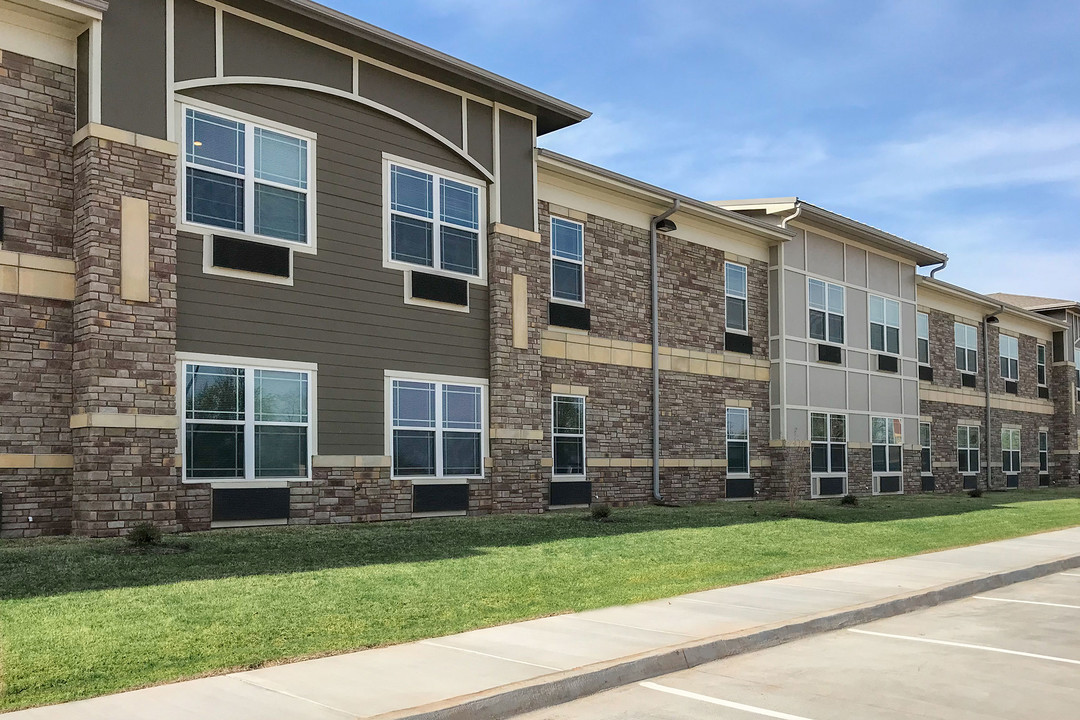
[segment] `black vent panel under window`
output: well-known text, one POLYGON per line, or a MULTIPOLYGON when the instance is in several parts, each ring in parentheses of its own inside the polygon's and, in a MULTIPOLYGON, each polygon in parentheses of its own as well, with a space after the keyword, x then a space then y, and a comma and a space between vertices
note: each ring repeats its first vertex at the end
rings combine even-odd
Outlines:
POLYGON ((550 487, 550 507, 591 504, 591 481, 568 481, 566 482, 551 482, 550 487))
POLYGON ((818 479, 819 490, 818 494, 821 496, 836 496, 844 494, 845 484, 845 479, 842 477, 822 477, 818 479))
POLYGON ((932 367, 925 365, 920 365, 918 368, 918 376, 920 380, 927 381, 933 381, 934 376, 932 367))
POLYGON ((878 355, 878 370, 880 371, 896 373, 899 369, 899 361, 896 356, 888 355, 878 355))
POLYGON ((1050 479, 1049 475, 1045 474, 1041 474, 1039 477, 1039 487, 1050 487, 1050 479))
POLYGON ((419 299, 467 307, 469 303, 469 288, 467 280, 417 271, 411 271, 411 298, 419 299))
POLYGON ((754 487, 754 480, 751 478, 730 478, 726 480, 726 498, 753 498, 755 494, 754 487))
POLYGON ((549 324, 554 326, 585 330, 591 330, 591 315, 588 308, 560 303, 549 302, 549 324))
POLYGON ((463 512, 468 510, 469 494, 469 486, 465 484, 427 484, 413 486, 413 513, 453 512, 463 512))
POLYGON ((962 486, 964 490, 972 490, 977 488, 977 476, 964 476, 962 486))
POLYGON ((976 375, 971 373, 961 373, 961 382, 963 387, 972 388, 976 388, 977 384, 976 379, 976 375))
POLYGON ((289 519, 290 492, 287 488, 263 488, 213 489, 212 494, 212 521, 219 522, 256 521, 289 519))
POLYGON ((879 493, 898 493, 901 489, 901 477, 896 475, 891 475, 889 476, 882 476, 878 478, 878 483, 879 493))
POLYGON ((1019 488, 1019 475, 1005 475, 1006 485, 1007 488, 1019 488))
POLYGON ((838 364, 842 362, 842 352, 839 346, 820 344, 817 347, 817 356, 819 361, 838 364))
POLYGON ((1018 394, 1018 382, 1010 380, 1006 380, 1005 387, 1006 393, 1014 394, 1018 394))
POLYGON ((1050 399, 1050 392, 1048 387, 1044 386, 1040 386, 1038 389, 1038 397, 1042 399, 1050 399))
POLYGON ((935 492, 935 478, 932 476, 922 476, 921 481, 921 492, 935 492))
POLYGON ((212 246, 212 265, 215 267, 267 275, 282 278, 289 278, 291 274, 291 261, 289 248, 219 235, 214 235, 212 246))
POLYGON ((740 353, 749 355, 753 354, 753 339, 748 335, 736 333, 725 332, 725 351, 740 353))
POLYGON ((0 206, 0 243, 2 243, 4 239, 5 219, 5 210, 4 206, 0 206))

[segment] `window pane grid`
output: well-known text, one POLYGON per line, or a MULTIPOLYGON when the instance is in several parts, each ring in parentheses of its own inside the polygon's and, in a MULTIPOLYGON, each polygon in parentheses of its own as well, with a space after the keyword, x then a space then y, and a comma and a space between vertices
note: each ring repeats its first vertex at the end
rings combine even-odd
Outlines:
POLYGON ((733 263, 725 263, 726 329, 744 332, 748 331, 748 271, 745 266, 733 263))
POLYGON ((878 296, 871 295, 869 300, 870 306, 870 341, 872 350, 893 354, 899 354, 899 342, 900 324, 899 317, 900 309, 899 302, 878 296))
POLYGON ((474 277, 480 276, 480 191, 479 187, 441 177, 429 172, 391 164, 389 170, 390 204, 390 255, 392 260, 474 277))
POLYGON ((479 386, 429 381, 394 380, 391 384, 392 475, 396 477, 480 477, 483 473, 483 389, 479 386))
POLYGON ((584 475, 585 471, 585 398, 580 396, 553 395, 552 400, 552 433, 553 475, 575 476, 584 475))
POLYGON ((813 339, 839 344, 844 344, 845 291, 843 287, 812 278, 808 280, 809 314, 809 336, 813 339))
POLYGON ((871 422, 872 464, 872 471, 876 473, 893 473, 902 471, 902 421, 897 418, 872 417, 871 422))
POLYGON ((1001 376, 1007 380, 1018 381, 1018 339, 1010 336, 999 335, 999 348, 1001 376))
POLYGON ((811 413, 811 472, 816 474, 845 473, 847 468, 846 416, 841 414, 811 413))
POLYGON ((978 374, 978 333, 976 327, 960 323, 954 323, 954 336, 956 351, 956 368, 964 372, 978 374))
POLYGON ((552 298, 574 302, 584 302, 584 224, 555 217, 550 219, 551 291, 552 298))

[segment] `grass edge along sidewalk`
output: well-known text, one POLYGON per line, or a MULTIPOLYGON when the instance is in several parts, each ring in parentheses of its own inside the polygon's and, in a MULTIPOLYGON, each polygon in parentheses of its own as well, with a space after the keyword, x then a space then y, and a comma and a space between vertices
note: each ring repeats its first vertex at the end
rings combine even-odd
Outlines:
POLYGON ((0 670, 3 684, 0 710, 65 701, 206 674, 443 635, 540 616, 650 600, 710 588, 1031 534, 1080 524, 1080 491, 1073 488, 989 494, 979 499, 960 495, 865 498, 858 507, 843 507, 831 500, 790 506, 783 502, 724 503, 678 508, 618 509, 610 523, 597 523, 578 514, 507 516, 338 527, 292 527, 189 535, 190 552, 164 555, 122 554, 119 541, 52 540, 0 542, 0 670))

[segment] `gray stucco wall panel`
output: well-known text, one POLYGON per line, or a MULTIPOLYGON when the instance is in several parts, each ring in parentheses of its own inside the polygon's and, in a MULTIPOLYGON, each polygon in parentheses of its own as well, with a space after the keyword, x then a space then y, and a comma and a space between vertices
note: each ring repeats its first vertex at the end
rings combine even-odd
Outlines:
POLYGON ((534 149, 531 120, 513 113, 500 112, 500 143, 501 222, 527 230, 533 230, 536 205, 533 190, 534 149))
POLYGON ((899 276, 900 264, 896 261, 877 254, 870 254, 868 259, 869 275, 869 286, 877 291, 896 296, 900 295, 899 276))
POLYGON ((359 65, 359 90, 361 95, 413 118, 442 135, 459 146, 462 141, 462 102, 459 96, 361 61, 359 65))
POLYGON ((468 101, 467 108, 467 129, 469 154, 484 167, 490 171, 494 172, 493 117, 493 108, 489 106, 473 101, 468 101))
POLYGON ((276 77, 319 84, 349 92, 352 88, 352 59, 348 56, 230 14, 225 14, 223 18, 223 68, 226 76, 245 76, 276 77))
POLYGON ((111 0, 102 23, 101 75, 101 122, 106 125, 164 140, 167 132, 166 54, 165 50, 166 32, 165 3, 140 0, 111 0))
POLYGON ((215 13, 213 7, 191 0, 174 0, 174 74, 175 80, 180 81, 214 76, 216 44, 215 13))
POLYGON ((828 238, 812 233, 807 233, 807 260, 808 272, 823 277, 842 281, 844 270, 844 244, 828 238))
POLYGON ((886 413, 894 415, 903 414, 903 390, 902 383, 899 378, 876 375, 871 375, 871 412, 876 413, 886 413))
POLYGON ((836 409, 844 409, 846 404, 846 373, 842 370, 816 366, 811 366, 809 376, 809 405, 817 407, 836 409))

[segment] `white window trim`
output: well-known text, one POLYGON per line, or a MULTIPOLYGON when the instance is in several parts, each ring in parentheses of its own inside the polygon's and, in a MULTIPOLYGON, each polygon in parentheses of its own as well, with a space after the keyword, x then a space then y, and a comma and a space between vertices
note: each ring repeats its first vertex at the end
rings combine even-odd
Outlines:
POLYGON ((933 423, 919 421, 920 443, 920 474, 925 477, 929 476, 933 476, 933 423), (921 454, 923 450, 930 450, 930 467, 928 471, 921 468, 921 454), (929 445, 922 445, 922 426, 927 426, 930 430, 928 435, 929 445))
POLYGON ((927 362, 918 361, 918 365, 929 367, 932 365, 930 333, 930 318, 929 313, 917 312, 916 315, 916 356, 918 359, 918 344, 920 340, 926 340, 927 344, 927 362), (927 325, 927 333, 925 339, 919 334, 918 325, 920 316, 925 317, 927 325))
MULTIPOLYGON (((551 425, 550 457, 553 461, 551 476, 553 482, 580 481, 586 479, 588 472, 587 447, 587 434, 588 400, 587 396, 563 393, 552 393, 550 405, 551 425), (554 467, 556 434, 555 429, 555 415, 554 408, 556 398, 572 398, 581 400, 583 413, 582 421, 582 432, 580 436, 582 440, 582 474, 557 474, 554 467)), ((557 435, 564 437, 578 437, 578 434, 561 433, 557 435)))
POLYGON ((1036 347, 1036 375, 1038 387, 1048 387, 1049 379, 1049 369, 1047 359, 1047 345, 1043 343, 1038 343, 1036 347), (1043 381, 1038 381, 1038 370, 1041 367, 1043 371, 1043 381), (1039 350, 1042 349, 1042 361, 1039 360, 1039 350))
MULTIPOLYGON (((280 487, 282 483, 304 481, 311 481, 312 458, 318 454, 317 396, 318 364, 313 363, 211 354, 189 353, 177 353, 176 368, 178 381, 177 404, 180 425, 177 440, 177 452, 182 458, 182 484, 212 484, 220 487, 222 483, 231 483, 230 487, 280 487), (249 433, 245 433, 245 478, 188 478, 186 456, 186 387, 184 365, 198 364, 241 368, 245 369, 245 395, 248 384, 247 371, 261 370, 305 372, 308 376, 308 459, 306 476, 291 478, 254 478, 254 437, 248 442, 249 433)), ((249 408, 245 410, 245 429, 249 421, 254 424, 254 417, 249 408)))
MULTIPOLYGON (((979 358, 980 352, 978 345, 978 327, 959 321, 954 321, 954 348, 962 348, 966 351, 973 350, 976 354, 975 359, 975 369, 971 370, 966 368, 961 368, 955 361, 955 349, 954 350, 954 364, 957 370, 962 373, 978 375, 979 358), (967 328, 971 328, 975 330, 975 344, 973 348, 966 345, 958 345, 955 338, 957 325, 967 328)), ((966 352, 965 353, 965 366, 966 364, 966 352)))
POLYGON ((551 216, 549 220, 549 270, 550 282, 549 293, 551 302, 581 307, 585 307, 586 290, 585 285, 585 226, 582 222, 559 216, 551 216), (582 293, 582 297, 580 301, 556 297, 554 293, 554 260, 578 265, 580 269, 582 293), (581 230, 582 244, 582 260, 578 261, 556 256, 555 251, 554 231, 555 220, 579 226, 581 230))
POLYGON ((1049 432, 1041 429, 1038 434, 1039 436, 1039 445, 1038 449, 1039 461, 1039 475, 1049 475, 1050 461, 1049 463, 1050 453, 1050 441, 1049 432), (1043 458, 1046 457, 1046 469, 1042 470, 1043 458), (1043 449, 1043 438, 1046 438, 1046 450, 1043 449))
POLYGON ((1002 461, 1002 469, 1003 475, 1009 476, 1014 475, 1019 475, 1022 468, 1022 432, 1017 428, 1002 427, 1000 434, 1002 461), (1004 467, 1004 452, 1015 452, 1017 456, 1017 469, 1006 471, 1004 467), (1004 437, 1007 432, 1011 436, 1015 433, 1016 441, 1016 450, 1004 450, 1004 437))
POLYGON ((743 479, 751 477, 751 468, 750 417, 750 412, 748 408, 728 407, 725 410, 725 461, 730 458, 729 447, 732 442, 741 443, 746 443, 747 449, 747 471, 743 472, 727 472, 725 477, 735 479, 743 479), (731 438, 728 433, 730 425, 729 417, 731 413, 742 414, 746 416, 747 435, 747 439, 745 440, 731 438))
POLYGON ((846 286, 819 278, 807 276, 806 291, 807 306, 806 321, 806 338, 811 342, 816 342, 846 348, 848 337, 847 307, 846 286), (825 339, 819 339, 811 336, 810 312, 814 310, 823 311, 810 305, 810 283, 815 281, 825 284, 825 339), (829 340, 830 321, 829 317, 832 313, 828 310, 829 286, 834 286, 840 288, 843 294, 843 312, 839 315, 843 320, 843 340, 838 343, 829 340))
MULTIPOLYGON (((825 444, 829 449, 828 461, 830 468, 832 464, 831 451, 831 445, 844 444, 845 468, 848 468, 849 454, 848 427, 849 417, 843 413, 819 412, 811 412, 810 438, 811 454, 815 444, 825 444), (830 439, 823 441, 813 439, 813 415, 824 415, 826 419, 826 434, 830 439), (845 426, 845 437, 842 442, 831 439, 831 420, 834 416, 843 417, 845 426)), ((811 478, 844 476, 845 480, 845 489, 848 470, 834 472, 830 471, 813 471, 813 458, 811 456, 811 478)))
POLYGON ((902 355, 903 343, 902 320, 901 315, 902 307, 900 302, 880 295, 867 293, 867 302, 868 334, 867 340, 869 352, 897 356, 902 355), (877 323, 871 319, 871 304, 875 298, 883 301, 885 305, 886 320, 882 323, 877 323), (873 349, 873 333, 872 329, 875 324, 880 324, 885 330, 883 337, 885 349, 873 349), (894 353, 888 350, 887 329, 895 326, 898 341, 897 352, 894 353), (888 324, 887 318, 888 312, 887 310, 889 303, 896 304, 899 322, 896 326, 888 324))
POLYGON ((880 476, 889 476, 899 474, 901 477, 901 486, 899 493, 903 492, 904 481, 903 474, 904 448, 903 439, 903 418, 891 416, 870 416, 871 464, 872 475, 875 479, 875 487, 874 494, 881 494, 876 488, 876 478, 880 476), (895 446, 900 448, 900 470, 885 470, 879 471, 873 470, 873 447, 877 445, 883 445, 886 449, 886 464, 888 464, 888 449, 895 446), (896 421, 900 421, 901 425, 901 433, 896 442, 890 443, 887 438, 886 443, 877 443, 873 442, 873 423, 875 419, 883 419, 888 423, 890 428, 896 421))
POLYGON ((848 483, 849 481, 847 473, 815 473, 811 475, 811 499, 828 498, 841 497, 848 494, 848 483), (824 478, 830 478, 833 477, 840 477, 843 481, 843 488, 841 493, 825 495, 821 494, 820 489, 820 480, 824 478))
POLYGON ((746 265, 729 261, 725 261, 724 271, 725 317, 725 324, 724 331, 732 334, 749 335, 749 303, 748 292, 750 279, 749 276, 749 269, 746 265), (744 300, 744 319, 745 329, 732 328, 728 320, 727 311, 727 304, 726 299, 729 297, 744 300), (744 274, 746 283, 746 289, 742 295, 731 292, 727 279, 727 272, 729 267, 741 268, 744 274))
MULTIPOLYGON (((382 154, 383 240, 383 267, 403 271, 416 271, 467 280, 471 284, 487 285, 487 198, 488 188, 486 183, 473 177, 385 152, 382 154), (435 180, 443 178, 478 188, 478 254, 479 272, 477 276, 443 269, 434 264, 430 267, 392 259, 391 232, 391 165, 396 165, 434 176, 435 180)), ((423 220, 433 222, 433 260, 439 257, 439 240, 438 225, 442 222, 438 215, 438 192, 436 188, 433 200, 433 218, 423 220)))
MULTIPOLYGON (((311 132, 203 101, 185 97, 182 102, 176 101, 178 122, 177 135, 180 139, 178 165, 176 176, 178 205, 176 217, 176 231, 202 235, 208 237, 217 234, 249 240, 255 242, 289 248, 294 251, 309 254, 317 254, 317 186, 316 169, 317 135, 311 132), (253 223, 254 203, 254 192, 248 192, 248 180, 254 182, 254 133, 250 127, 245 130, 245 168, 251 175, 245 175, 245 230, 236 230, 186 221, 187 200, 185 190, 186 162, 186 107, 221 116, 226 119, 266 128, 307 142, 307 243, 302 243, 259 235, 246 230, 249 220, 253 223)), ((266 276, 248 273, 239 273, 242 277, 280 283, 280 279, 268 280, 266 276)), ((298 191, 298 189, 259 179, 259 183, 298 191)), ((239 272, 215 268, 212 274, 234 275, 239 272)), ((206 253, 204 248, 204 270, 207 264, 206 253)))
MULTIPOLYGON (((488 378, 483 378, 400 371, 385 369, 384 374, 384 455, 391 459, 391 478, 410 481, 413 485, 432 484, 466 484, 472 480, 480 480, 485 477, 487 461, 489 457, 489 437, 488 378), (393 384, 395 380, 436 383, 468 386, 481 387, 481 473, 477 475, 453 475, 417 476, 413 475, 399 476, 393 473, 393 384)), ((437 421, 441 416, 441 394, 437 391, 436 410, 437 421)), ((442 456, 441 443, 436 442, 436 457, 442 456)), ((437 437, 442 428, 436 428, 437 437)))
POLYGON ((999 373, 1003 379, 1014 382, 1019 382, 1019 339, 1009 335, 999 334, 999 373), (1011 377, 1001 373, 1000 364, 1003 359, 1009 361, 1015 361, 1017 365, 1017 372, 1016 377, 1011 377), (1012 340, 1015 344, 1016 353, 1015 356, 1005 355, 1003 345, 1007 343, 1007 339, 1012 340))
POLYGON ((957 461, 961 450, 968 453, 970 462, 970 452, 974 451, 978 460, 976 469, 969 468, 967 471, 959 471, 959 462, 957 467, 958 473, 962 476, 976 476, 981 473, 983 457, 981 452, 982 438, 982 427, 977 425, 963 424, 958 424, 957 429, 963 428, 967 428, 967 439, 968 445, 962 448, 957 441, 957 461), (970 428, 977 428, 979 435, 979 439, 973 448, 970 443, 970 428))

